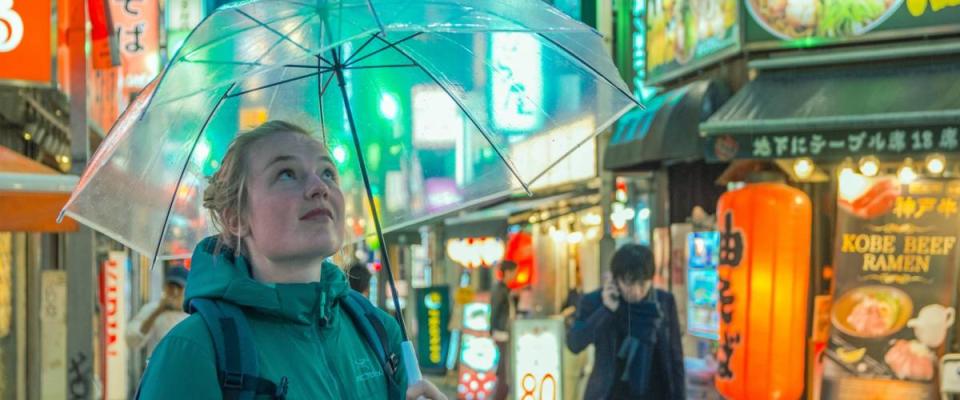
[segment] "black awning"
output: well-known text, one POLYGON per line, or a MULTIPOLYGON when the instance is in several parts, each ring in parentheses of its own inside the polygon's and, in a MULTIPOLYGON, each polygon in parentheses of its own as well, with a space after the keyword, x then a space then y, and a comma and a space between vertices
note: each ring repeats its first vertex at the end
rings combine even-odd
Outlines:
POLYGON ((625 115, 618 122, 604 155, 604 168, 608 170, 634 170, 655 169, 665 161, 689 161, 703 158, 704 153, 702 140, 699 134, 699 124, 710 116, 729 96, 729 90, 721 82, 710 80, 702 80, 657 96, 647 103, 645 110, 636 110, 625 115))
POLYGON ((960 66, 954 61, 921 64, 875 65, 851 65, 813 70, 791 70, 763 72, 758 78, 747 85, 699 128, 708 138, 708 159, 727 160, 734 158, 778 158, 811 157, 831 159, 861 154, 884 156, 929 152, 960 152, 960 138, 957 131, 960 126, 960 66))

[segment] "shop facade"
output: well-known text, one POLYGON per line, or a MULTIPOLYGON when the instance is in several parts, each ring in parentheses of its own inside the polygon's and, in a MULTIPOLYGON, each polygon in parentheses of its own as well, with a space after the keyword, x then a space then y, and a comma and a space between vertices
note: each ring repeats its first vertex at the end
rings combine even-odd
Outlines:
MULTIPOLYGON (((887 2, 866 28, 857 30, 789 30, 769 8, 749 2, 742 5, 744 48, 750 50, 749 81, 700 128, 707 140, 706 155, 710 162, 732 162, 723 179, 740 184, 724 197, 737 198, 768 188, 796 194, 796 202, 809 204, 810 211, 793 213, 784 205, 781 213, 758 222, 801 227, 792 241, 809 245, 808 278, 779 276, 764 287, 757 285, 784 260, 758 266, 758 258, 746 264, 721 263, 722 298, 738 298, 718 310, 741 310, 729 320, 722 321, 717 382, 721 393, 728 398, 768 397, 777 393, 793 397, 834 399, 864 396, 875 398, 938 398, 952 352, 956 350, 956 258, 952 250, 941 245, 955 237, 952 211, 956 149, 953 138, 960 104, 957 97, 956 40, 956 7, 919 8, 899 2, 887 2), (803 344, 803 369, 782 368, 771 374, 740 363, 745 356, 753 366, 773 364, 798 357, 762 351, 764 337, 803 344), (805 300, 778 307, 777 312, 807 321, 799 325, 787 316, 763 317, 763 296, 774 296, 797 289, 796 284, 807 287, 792 298, 805 300), (856 247, 856 240, 871 240, 887 241, 884 248, 856 247), (941 246, 917 249, 915 243, 935 238, 941 246), (793 325, 791 332, 776 329, 793 325)), ((738 231, 744 247, 756 252, 780 248, 782 241, 763 241, 775 233, 760 234, 737 221, 736 207, 723 206, 719 225, 721 262, 725 242, 738 231)), ((813 25, 828 23, 816 18, 813 25)))

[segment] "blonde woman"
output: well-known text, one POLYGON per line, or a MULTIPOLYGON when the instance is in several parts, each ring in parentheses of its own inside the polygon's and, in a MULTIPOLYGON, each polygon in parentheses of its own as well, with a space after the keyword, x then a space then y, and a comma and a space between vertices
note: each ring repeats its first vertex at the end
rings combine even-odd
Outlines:
POLYGON ((221 234, 201 241, 194 252, 185 295, 185 307, 196 312, 174 328, 157 347, 146 369, 137 395, 142 399, 288 398, 293 399, 446 399, 434 386, 425 380, 407 388, 402 362, 396 362, 402 337, 398 323, 382 311, 362 303, 370 322, 351 313, 347 303, 354 300, 342 269, 324 260, 341 249, 344 233, 344 197, 340 188, 337 168, 330 157, 327 146, 296 125, 273 120, 235 138, 204 194, 204 202, 221 234), (375 326, 382 337, 378 344, 363 327, 375 326), (211 318, 210 304, 220 316, 211 318), (254 365, 255 375, 249 372, 248 365, 254 365))

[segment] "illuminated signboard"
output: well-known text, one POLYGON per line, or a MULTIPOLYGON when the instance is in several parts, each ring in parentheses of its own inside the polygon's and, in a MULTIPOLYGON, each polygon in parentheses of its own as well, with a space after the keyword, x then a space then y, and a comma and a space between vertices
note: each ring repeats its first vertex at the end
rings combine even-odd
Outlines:
POLYGON ((125 289, 127 262, 126 253, 114 251, 109 253, 109 259, 104 262, 102 271, 103 277, 103 317, 102 315, 104 340, 103 350, 105 358, 106 373, 104 377, 105 394, 104 399, 121 398, 127 396, 127 346, 125 338, 126 322, 127 318, 125 289))
POLYGON ((562 379, 562 338, 564 334, 563 320, 546 319, 544 320, 514 320, 513 334, 514 369, 512 390, 515 398, 520 399, 555 400, 564 399, 562 379))
POLYGON ((491 108, 493 123, 497 128, 512 131, 525 131, 537 129, 541 126, 543 116, 539 110, 543 100, 543 85, 541 51, 541 45, 536 35, 525 33, 500 32, 491 34, 490 62, 491 96, 491 108))
POLYGON ((680 1, 646 0, 645 16, 646 20, 646 56, 644 66, 647 73, 647 82, 659 82, 671 79, 718 60, 724 56, 736 53, 739 49, 740 28, 738 0, 680 1))
POLYGON ((52 49, 51 30, 52 20, 51 15, 53 7, 50 0, 0 0, 0 66, 0 80, 10 80, 48 85, 52 82, 52 49))
POLYGON ((960 2, 952 0, 884 0, 828 1, 788 1, 785 8, 782 1, 746 0, 748 15, 745 36, 751 47, 812 47, 834 44, 888 39, 896 37, 914 36, 918 37, 930 34, 943 34, 960 31, 960 2))
POLYGON ((463 135, 464 131, 464 119, 459 108, 452 98, 441 88, 435 85, 417 85, 412 88, 413 117, 413 144, 419 148, 452 148, 463 135))
POLYGON ((448 257, 459 264, 467 268, 476 268, 482 266, 490 267, 503 259, 505 248, 503 241, 493 237, 477 238, 453 239, 448 240, 446 249, 448 257))
POLYGON ((450 318, 450 307, 449 288, 445 286, 436 286, 417 290, 417 317, 419 332, 417 339, 418 359, 422 369, 445 372, 446 356, 449 346, 449 333, 448 326, 450 318))

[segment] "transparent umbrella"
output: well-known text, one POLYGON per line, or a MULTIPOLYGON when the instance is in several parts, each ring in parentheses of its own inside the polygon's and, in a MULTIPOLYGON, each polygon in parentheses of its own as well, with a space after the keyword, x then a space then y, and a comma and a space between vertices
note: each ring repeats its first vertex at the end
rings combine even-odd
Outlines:
MULTIPOLYGON (((384 244, 383 234, 417 225, 429 218, 531 187, 548 169, 637 104, 610 59, 597 32, 538 0, 364 0, 322 1, 262 0, 233 3, 212 13, 194 31, 161 74, 122 115, 89 164, 63 213, 154 259, 186 258, 203 237, 215 233, 201 200, 207 177, 214 173, 234 136, 267 120, 283 119, 305 127, 322 136, 338 166, 346 201, 348 241, 372 236, 384 244)), ((380 249, 395 304, 398 300, 385 244, 380 249)))

